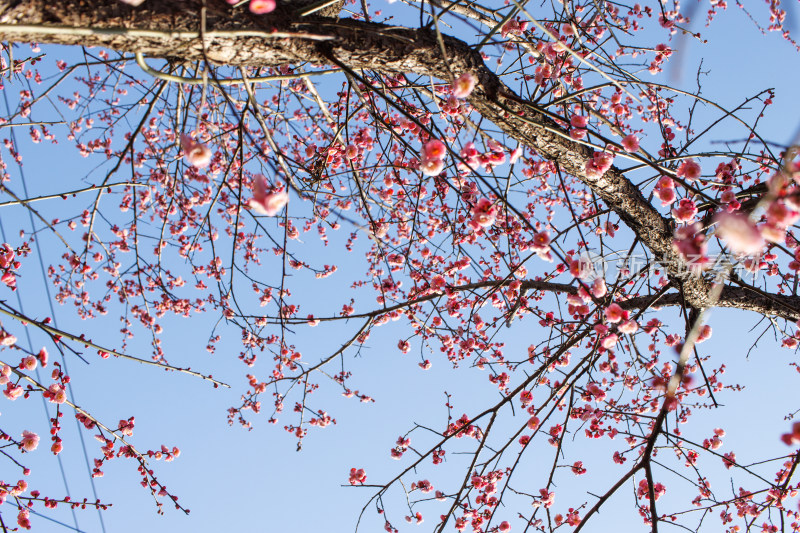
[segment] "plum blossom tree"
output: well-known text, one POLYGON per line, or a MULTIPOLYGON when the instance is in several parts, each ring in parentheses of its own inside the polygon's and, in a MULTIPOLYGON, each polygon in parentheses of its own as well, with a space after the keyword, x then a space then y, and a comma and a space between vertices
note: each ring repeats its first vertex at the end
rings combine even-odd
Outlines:
MULTIPOLYGON (((28 453, 61 453, 61 421, 72 416, 100 443, 92 472, 99 477, 110 460, 130 459, 158 503, 186 510, 158 478, 152 462, 178 458, 179 448, 157 444, 147 451, 134 444, 135 419, 107 422, 69 400, 70 377, 53 350, 66 357, 122 358, 225 385, 206 371, 173 364, 161 341, 170 334, 170 318, 207 312, 221 321, 207 343, 212 353, 223 335, 242 338, 238 363, 247 375, 240 402, 227 412, 231 424, 279 423, 300 447, 337 421, 317 399, 324 389, 372 402, 354 383, 359 369, 352 356, 393 321, 398 358, 418 354, 420 373, 438 364, 473 368, 486 376, 485 406, 467 413, 448 397, 445 417, 396 421, 398 437, 385 458, 398 460, 395 477, 377 480, 365 465, 341 465, 342 483, 371 491, 364 512, 377 512, 387 531, 399 531, 404 519, 440 531, 587 530, 616 493, 630 490, 640 518, 653 533, 668 525, 719 531, 799 531, 795 472, 800 456, 797 422, 768 438, 787 446, 780 456, 763 456, 759 450, 719 451, 727 432, 713 425, 688 431, 698 410, 726 411, 715 395, 733 393, 739 386, 723 382, 726 362, 712 357, 698 344, 710 337, 708 310, 720 306, 762 317, 785 348, 798 349, 800 244, 794 233, 800 214, 800 161, 794 148, 767 143, 755 127, 775 96, 768 90, 747 97, 734 109, 724 109, 704 96, 656 82, 676 43, 702 39, 691 21, 712 23, 727 3, 713 0, 706 14, 674 2, 619 3, 603 0, 465 2, 410 0, 400 3, 177 0, 30 2, 0 1, 3 91, 13 103, 1 126, 30 133, 30 144, 4 137, 0 207, 29 213, 43 229, 5 236, 0 261, 2 274, 0 382, 10 403, 40 397, 56 408, 47 434, 0 432, 3 456, 23 467, 28 453), (101 180, 31 198, 9 167, 61 148, 68 144, 97 165, 101 180), (31 263, 43 260, 58 303, 72 306, 86 324, 84 332, 60 329, 50 317, 27 316, 10 298, 31 263), (304 354, 299 346, 310 327, 329 323, 347 340, 321 358, 304 354), (122 338, 115 347, 95 340, 93 326, 106 313, 122 320, 122 338), (331 278, 351 285, 352 296, 333 303, 312 298, 331 278), (738 125, 741 139, 710 150, 723 117, 738 125), (614 468, 595 478, 600 493, 559 489, 570 479, 614 468), (39 351, 17 341, 27 325, 50 338, 39 351), (148 337, 152 355, 128 353, 133 337, 148 337), (39 204, 69 198, 54 220, 39 204), (548 464, 541 476, 518 473, 533 460, 548 464), (736 479, 737 491, 712 490, 736 479), (458 474, 443 474, 445 464, 458 465, 458 474)), ((30 512, 63 505, 103 508, 106 503, 52 499, 24 482, 0 482, 0 499, 15 508, 17 527, 31 528, 30 512)), ((769 27, 793 44, 779 0, 766 6, 769 27)))

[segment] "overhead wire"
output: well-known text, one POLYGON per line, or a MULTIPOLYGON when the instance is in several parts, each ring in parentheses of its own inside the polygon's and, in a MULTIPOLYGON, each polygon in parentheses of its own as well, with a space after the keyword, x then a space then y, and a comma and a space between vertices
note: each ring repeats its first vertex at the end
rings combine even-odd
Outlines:
MULTIPOLYGON (((47 297, 50 313, 54 326, 58 327, 58 324, 46 272, 42 258, 41 248, 38 239, 34 239, 40 270, 47 297)), ((81 424, 75 417, 76 425, 87 470, 89 474, 91 487, 95 500, 99 499, 91 467, 81 424)), ((29 197, 24 171, 22 165, 18 164, 23 190, 25 197, 29 197)), ((61 456, 59 454, 58 461, 67 494, 69 495, 69 490, 61 456)), ((29 221, 32 229, 32 235, 37 231, 36 225, 30 210, 28 210, 29 221)), ((3 96, 7 115, 11 114, 7 93, 3 90, 3 96)), ((67 392, 72 403, 77 404, 73 387, 68 387, 67 392)), ((65 373, 69 375, 68 367, 66 359, 62 352, 61 357, 61 363, 65 373)), ((106 530, 101 510, 97 509, 102 532, 106 533, 106 530)), ((75 510, 71 509, 75 525, 75 530, 80 531, 75 510)), ((13 127, 10 132, 12 144, 18 147, 13 127)), ((20 309, 23 313, 20 291, 16 291, 20 309)), ((26 334, 32 352, 33 347, 28 329, 26 327, 26 334)), ((49 413, 43 396, 41 401, 45 402, 45 412, 49 413)), ((48 423, 50 418, 48 414, 48 423)), ((4 242, 5 237, 3 232, 4 242)))

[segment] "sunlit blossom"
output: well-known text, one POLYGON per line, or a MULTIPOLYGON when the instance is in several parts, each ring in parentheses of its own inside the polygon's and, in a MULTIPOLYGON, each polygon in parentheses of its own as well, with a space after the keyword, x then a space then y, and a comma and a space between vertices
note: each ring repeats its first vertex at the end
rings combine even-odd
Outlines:
POLYGON ((252 190, 253 196, 248 203, 252 210, 261 215, 272 216, 276 215, 289 201, 289 196, 285 191, 277 190, 270 190, 267 185, 266 178, 262 175, 256 175, 253 181, 252 190))
POLYGON ((39 441, 39 436, 35 433, 25 430, 22 435, 22 438, 20 442, 21 446, 25 451, 30 452, 34 451, 38 447, 39 441))
POLYGON ((716 234, 723 239, 733 252, 748 255, 752 255, 760 253, 763 249, 765 245, 765 241, 760 231, 752 221, 746 215, 738 213, 721 213, 716 216, 714 220, 716 224, 716 234))
POLYGON ((250 11, 255 14, 266 14, 271 12, 276 9, 276 0, 250 0, 249 7, 250 11))
POLYGON ((478 80, 474 74, 470 72, 465 72, 458 77, 453 83, 452 87, 453 95, 458 98, 464 99, 470 96, 474 89, 478 80))
POLYGON ((190 136, 186 134, 181 134, 180 141, 182 150, 187 163, 197 168, 204 168, 208 166, 212 158, 212 152, 205 144, 197 142, 190 136))

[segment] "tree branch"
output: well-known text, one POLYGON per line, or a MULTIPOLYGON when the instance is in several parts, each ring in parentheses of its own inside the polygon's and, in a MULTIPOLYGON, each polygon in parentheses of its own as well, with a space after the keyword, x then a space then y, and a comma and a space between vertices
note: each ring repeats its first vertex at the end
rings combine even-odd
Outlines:
MULTIPOLYGON (((613 210, 664 267, 674 283, 682 285, 684 303, 696 308, 706 308, 713 305, 708 296, 711 283, 697 276, 686 277, 687 264, 672 246, 673 230, 671 223, 647 201, 640 190, 615 166, 599 177, 587 176, 584 168, 595 150, 571 139, 568 133, 547 113, 514 93, 484 64, 480 54, 463 41, 425 28, 413 29, 347 19, 339 21, 324 17, 296 19, 280 9, 266 17, 255 16, 217 0, 209 3, 205 49, 209 61, 234 66, 267 67, 298 63, 329 64, 334 60, 352 69, 366 69, 388 74, 412 73, 447 80, 451 75, 470 71, 478 76, 479 84, 468 100, 475 110, 510 136, 578 178, 613 210)), ((135 9, 115 0, 105 0, 89 3, 72 0, 55 4, 41 0, 18 3, 8 0, 0 0, 0 39, 103 47, 186 61, 203 61, 203 46, 199 39, 200 17, 199 1, 152 0, 135 9)), ((791 317, 798 315, 793 309, 799 308, 791 298, 763 296, 754 300, 752 292, 726 288, 720 305, 791 317)))

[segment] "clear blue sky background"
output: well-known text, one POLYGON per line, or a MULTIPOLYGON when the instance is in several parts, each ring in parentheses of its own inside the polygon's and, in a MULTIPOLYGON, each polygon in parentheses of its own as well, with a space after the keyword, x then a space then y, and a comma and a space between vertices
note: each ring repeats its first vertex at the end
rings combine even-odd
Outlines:
MULTIPOLYGON (((140 487, 133 463, 115 459, 105 469, 105 477, 90 483, 72 418, 65 417, 63 465, 72 498, 97 495, 114 506, 102 515, 106 532, 151 531, 352 531, 361 507, 372 494, 371 489, 345 487, 350 467, 366 468, 369 482, 387 481, 402 464, 390 460, 389 451, 400 432, 416 422, 438 427, 446 417, 444 390, 452 394, 459 412, 471 413, 497 397, 483 372, 467 368, 453 370, 443 361, 433 359, 433 369, 423 373, 418 367, 419 355, 400 355, 395 346, 401 329, 389 324, 376 331, 358 358, 348 355, 359 389, 377 399, 374 405, 341 398, 335 390, 321 391, 318 400, 339 422, 307 438, 302 453, 295 453, 296 440, 258 416, 251 432, 227 425, 225 415, 245 387, 245 368, 235 360, 240 344, 236 328, 227 328, 214 356, 204 350, 213 317, 197 314, 191 321, 167 319, 163 347, 172 363, 192 366, 233 385, 233 389, 213 389, 205 382, 115 359, 101 361, 88 350, 89 366, 70 356, 68 363, 77 402, 110 423, 136 414, 135 442, 142 448, 179 445, 183 454, 173 463, 153 463, 160 478, 193 513, 187 517, 167 507, 165 516, 157 516, 149 493, 140 487)), ((662 80, 691 90, 700 58, 709 74, 703 80, 703 95, 729 107, 766 87, 776 87, 776 99, 760 130, 766 139, 780 143, 790 143, 797 130, 797 52, 774 33, 763 37, 739 10, 732 8, 710 28, 701 29, 709 44, 679 40, 682 70, 664 75, 662 80)), ((715 310, 710 321, 716 335, 702 348, 729 366, 726 382, 747 383, 747 390, 738 394, 720 393, 724 412, 697 414, 692 425, 701 428, 726 427, 726 444, 736 442, 737 457, 746 457, 749 450, 785 452, 777 437, 789 426, 782 417, 795 406, 787 402, 797 385, 797 374, 786 365, 796 355, 777 346, 768 333, 747 360, 746 352, 758 334, 748 332, 758 316, 715 310)), ((95 159, 82 159, 66 140, 57 148, 29 144, 25 131, 19 131, 29 196, 64 190, 94 168, 95 159)), ((65 492, 56 461, 48 452, 42 404, 37 398, 27 402, 0 400, 3 426, 7 431, 36 430, 43 435, 42 445, 27 463, 35 469, 28 482, 55 496, 65 492)), ((363 273, 362 256, 342 253, 345 234, 332 233, 328 254, 334 254, 340 271, 323 283, 306 284, 308 302, 323 300, 327 310, 336 311, 349 293, 346 287, 363 273)), ((92 339, 117 346, 119 323, 114 313, 88 324, 78 320, 69 308, 55 309, 60 328, 70 331, 86 331, 92 339)), ((35 255, 27 259, 19 285, 26 313, 35 316, 49 315, 35 255)), ((299 347, 309 361, 335 351, 351 333, 336 326, 321 326, 303 337, 299 347)), ((632 531, 646 530, 632 506, 632 491, 623 488, 612 503, 626 514, 602 513, 589 531, 604 531, 606 525, 632 531)), ((428 520, 421 527, 404 524, 402 498, 394 491, 388 515, 401 531, 428 530, 443 507, 432 504, 419 508, 428 520)), ((103 531, 97 512, 60 510, 47 515, 88 533, 103 531)), ((591 474, 576 481, 575 490, 602 492, 609 477, 618 474, 607 455, 597 456, 597 468, 608 469, 608 477, 591 474)), ((0 210, 0 219, 8 241, 14 243, 18 227, 27 227, 27 216, 20 210, 0 210)), ((34 531, 67 531, 64 527, 33 515, 34 531)), ((511 344, 522 350, 529 343, 524 328, 512 329, 511 344)), ((383 525, 370 508, 363 531, 378 531, 383 525)), ((8 482, 22 477, 6 462, 0 476, 8 482)), ((145 339, 132 342, 129 352, 148 356, 145 339)), ((42 210, 55 218, 61 208, 55 202, 42 210)), ((462 461, 453 455, 448 466, 457 475, 462 461)), ((535 474, 543 466, 530 462, 521 473, 535 474)), ((13 522, 13 507, 0 508, 7 523, 13 522)), ((19 183, 19 169, 11 164, 12 187, 19 183)), ((90 458, 97 454, 97 442, 87 440, 90 458)), ((34 350, 46 342, 34 332, 34 350)), ((6 82, 11 99, 17 88, 6 82)), ((49 54, 62 54, 62 50, 43 48, 49 54)), ((294 294, 302 295, 304 287, 295 286, 294 294)), ((16 330, 22 344, 26 342, 21 330, 16 330)), ((309 237, 308 246, 321 248, 309 237)), ((15 306, 14 296, 2 295, 15 306)), ((505 509, 509 520, 516 510, 505 509)), ((714 517, 710 530, 719 529, 714 517)))

